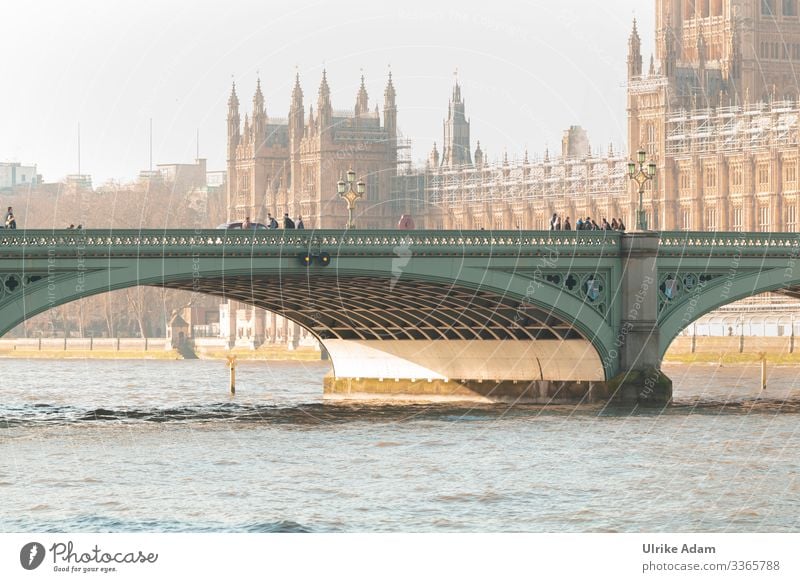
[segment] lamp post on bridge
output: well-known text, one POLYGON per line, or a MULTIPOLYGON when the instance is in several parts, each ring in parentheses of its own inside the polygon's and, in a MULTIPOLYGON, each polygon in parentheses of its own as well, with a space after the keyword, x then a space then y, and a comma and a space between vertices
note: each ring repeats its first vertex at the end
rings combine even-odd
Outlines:
POLYGON ((341 179, 337 184, 337 189, 339 196, 347 202, 348 208, 348 218, 347 229, 351 229, 355 227, 353 219, 353 215, 355 208, 356 202, 363 197, 365 190, 365 184, 361 179, 355 184, 355 171, 351 169, 347 172, 347 184, 341 179))
POLYGON ((637 215, 637 231, 648 231, 646 215, 643 206, 643 195, 646 183, 654 179, 656 172, 656 166, 655 162, 651 161, 645 166, 646 154, 646 150, 640 149, 637 153, 637 162, 628 161, 628 176, 638 184, 638 193, 639 197, 637 215))

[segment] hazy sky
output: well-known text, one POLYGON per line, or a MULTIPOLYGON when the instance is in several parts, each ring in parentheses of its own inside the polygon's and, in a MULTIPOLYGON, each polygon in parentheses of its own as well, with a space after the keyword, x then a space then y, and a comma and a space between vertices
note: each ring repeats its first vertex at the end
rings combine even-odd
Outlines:
POLYGON ((94 183, 134 177, 149 165, 149 118, 154 119, 153 163, 192 162, 200 130, 200 155, 209 159, 209 169, 224 169, 227 99, 235 78, 243 113, 250 111, 256 76, 260 71, 268 115, 286 117, 295 70, 299 71, 307 105, 314 104, 323 66, 327 68, 334 109, 352 109, 363 68, 372 108, 381 103, 389 65, 397 91, 399 130, 414 141, 413 159, 425 158, 434 141, 441 143, 444 118, 456 68, 471 121, 472 147, 478 138, 491 159, 521 154, 527 146, 531 154, 559 149, 562 130, 575 123, 585 126, 594 147, 606 148, 609 141, 622 146, 625 140, 625 61, 632 16, 637 16, 647 66, 653 38, 654 0, 535 0, 519 2, 403 0, 399 2, 203 0, 180 2, 169 0, 39 0, 9 3, 3 8, 3 31, 0 37, 4 81, 0 93, 0 160, 36 164, 48 182, 77 171, 77 129, 81 124, 81 170, 93 175, 94 183))

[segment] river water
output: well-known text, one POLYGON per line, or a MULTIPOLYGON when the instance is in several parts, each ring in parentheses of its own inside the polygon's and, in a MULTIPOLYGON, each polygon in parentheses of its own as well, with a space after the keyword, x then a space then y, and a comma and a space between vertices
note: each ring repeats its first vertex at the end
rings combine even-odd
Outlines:
POLYGON ((220 361, 1 360, 0 364, 0 532, 55 531, 119 532, 160 531, 464 532, 751 531, 787 532, 800 530, 800 368, 771 368, 768 391, 758 394, 758 366, 669 365, 664 370, 675 382, 676 405, 666 409, 633 410, 593 405, 576 406, 440 405, 389 406, 321 404, 321 380, 328 367, 323 363, 240 363, 235 399, 227 395, 227 368, 220 361))

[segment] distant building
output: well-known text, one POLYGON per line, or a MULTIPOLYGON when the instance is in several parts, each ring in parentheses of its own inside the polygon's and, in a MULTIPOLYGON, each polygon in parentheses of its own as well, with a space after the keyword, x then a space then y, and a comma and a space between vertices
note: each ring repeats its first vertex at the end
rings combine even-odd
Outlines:
MULTIPOLYGON (((627 72, 628 152, 609 149, 606 155, 592 155, 585 131, 575 125, 565 132, 560 157, 523 158, 490 165, 478 144, 473 163, 441 164, 435 143, 425 173, 426 208, 425 225, 430 228, 543 229, 553 212, 568 217, 620 218, 633 229, 639 191, 626 174, 625 162, 641 147, 657 165, 657 179, 646 184, 643 203, 648 226, 657 230, 800 231, 800 95, 795 67, 800 64, 800 19, 797 0, 656 0, 656 50, 645 72, 639 35, 635 21, 628 42, 627 72)), ((445 141, 453 134, 445 129, 445 141)), ((445 143, 443 152, 454 146, 445 143)))
POLYGON ((93 190, 91 174, 72 174, 66 176, 65 182, 68 190, 74 189, 75 190, 93 190))
POLYGON ((157 168, 163 180, 171 185, 174 190, 180 192, 187 192, 193 189, 206 187, 207 183, 207 178, 206 159, 200 158, 193 164, 158 164, 157 168))
POLYGON ((246 113, 243 125, 240 118, 238 97, 234 85, 228 104, 228 207, 230 220, 241 220, 248 216, 254 221, 264 222, 268 213, 281 218, 285 212, 292 217, 302 216, 307 228, 340 228, 347 222, 347 206, 337 195, 337 183, 351 168, 366 185, 366 196, 357 208, 357 222, 360 228, 389 228, 395 220, 388 205, 392 178, 397 174, 397 113, 394 87, 390 75, 384 92, 383 123, 377 105, 370 111, 363 75, 353 110, 334 110, 330 98, 330 90, 324 70, 315 109, 311 105, 306 113, 298 75, 291 97, 288 120, 268 116, 259 80, 253 100, 252 115, 246 113))
POLYGON ((0 190, 12 189, 18 186, 34 186, 41 182, 41 176, 37 174, 37 166, 25 166, 20 163, 12 162, 0 162, 0 190))

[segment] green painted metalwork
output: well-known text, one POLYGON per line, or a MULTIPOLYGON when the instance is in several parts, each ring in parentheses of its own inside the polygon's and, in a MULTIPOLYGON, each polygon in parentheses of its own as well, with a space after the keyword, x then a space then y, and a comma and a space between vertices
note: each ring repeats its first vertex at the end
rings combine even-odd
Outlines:
MULTIPOLYGON (((137 285, 150 285, 207 293, 247 302, 282 314, 322 337, 373 339, 585 339, 591 342, 604 362, 609 379, 619 370, 613 355, 622 323, 621 300, 625 287, 620 233, 607 231, 346 231, 102 230, 71 231, 19 230, 0 232, 0 335, 37 313, 86 296, 137 285)), ((683 328, 707 312, 738 299, 769 290, 800 291, 800 270, 794 267, 800 252, 800 235, 788 233, 722 233, 660 232, 657 266, 661 354, 683 328)))

